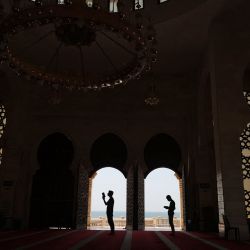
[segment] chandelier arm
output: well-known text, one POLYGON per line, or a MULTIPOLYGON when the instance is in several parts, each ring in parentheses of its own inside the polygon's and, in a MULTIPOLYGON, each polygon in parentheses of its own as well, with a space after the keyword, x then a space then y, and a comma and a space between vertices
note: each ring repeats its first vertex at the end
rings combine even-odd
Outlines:
POLYGON ((134 56, 138 55, 136 53, 130 50, 124 46, 120 43, 116 41, 111 37, 104 32, 102 31, 100 31, 100 33, 110 40, 117 45, 130 54, 134 55, 134 56))
POLYGON ((57 56, 60 50, 63 45, 63 42, 62 42, 60 43, 59 43, 58 47, 57 47, 55 52, 50 59, 48 64, 46 68, 47 71, 50 67, 50 66, 53 62, 57 56))
POLYGON ((81 46, 78 47, 80 52, 81 67, 82 77, 84 82, 85 82, 86 76, 85 69, 84 60, 82 48, 81 46))
POLYGON ((101 46, 98 42, 97 39, 95 42, 100 50, 101 50, 102 53, 108 62, 112 65, 116 72, 118 72, 118 70, 114 63, 113 63, 111 59, 101 46))
POLYGON ((37 39, 33 42, 26 46, 25 46, 23 50, 26 50, 31 48, 37 44, 51 35, 54 31, 55 30, 52 30, 48 32, 37 39))

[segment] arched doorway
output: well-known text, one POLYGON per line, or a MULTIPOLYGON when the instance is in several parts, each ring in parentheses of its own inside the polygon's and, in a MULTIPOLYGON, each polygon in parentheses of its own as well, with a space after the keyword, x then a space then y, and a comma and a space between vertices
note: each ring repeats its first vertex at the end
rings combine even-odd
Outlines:
POLYGON ((115 201, 114 206, 114 222, 116 229, 121 229, 125 228, 126 224, 126 180, 123 174, 118 170, 114 168, 110 167, 104 167, 96 172, 92 177, 91 202, 90 211, 91 209, 90 216, 89 229, 109 229, 106 217, 106 207, 102 199, 102 193, 107 194, 109 190, 112 190, 114 193, 113 197, 115 201))
MULTIPOLYGON (((179 211, 180 215, 178 224, 176 223, 179 227, 183 228, 183 198, 182 172, 181 159, 181 152, 180 148, 178 144, 173 137, 166 134, 161 133, 154 136, 148 141, 144 149, 144 159, 148 169, 146 172, 144 177, 146 181, 148 176, 155 171, 159 171, 163 171, 162 168, 165 168, 167 172, 171 172, 174 173, 177 182, 178 190, 176 185, 175 191, 179 192, 178 198, 175 199, 180 199, 179 206, 179 211)), ((162 206, 166 205, 166 199, 165 199, 167 194, 172 196, 170 192, 172 185, 168 180, 166 175, 166 179, 162 174, 153 178, 155 192, 159 192, 163 189, 167 190, 162 195, 163 197, 156 195, 157 199, 157 203, 160 207, 160 202, 165 202, 162 206), (156 185, 162 183, 162 187, 158 185, 156 185)), ((150 192, 147 189, 147 182, 145 188, 145 195, 147 196, 147 200, 153 199, 154 194, 151 192, 151 199, 146 192, 150 192)), ((157 223, 164 227, 164 222, 159 220, 157 223)), ((146 213, 144 218, 147 218, 146 213)), ((160 209, 156 211, 161 211, 160 209)), ((146 228, 148 226, 145 224, 146 228)))
POLYGON ((36 172, 33 179, 30 208, 30 226, 38 228, 49 227, 64 227, 69 228, 73 226, 73 211, 74 189, 74 179, 71 171, 69 168, 73 159, 74 150, 72 142, 64 135, 60 133, 54 133, 42 140, 38 148, 37 157, 40 168, 36 172))
POLYGON ((180 196, 180 190, 179 179, 175 172, 169 169, 164 167, 160 167, 150 172, 145 179, 145 229, 152 230, 158 229, 162 230, 169 229, 168 217, 167 210, 162 207, 165 206, 169 203, 166 199, 166 195, 170 195, 175 202, 176 210, 175 208, 174 223, 176 229, 181 229, 180 196))
MULTIPOLYGON (((125 200, 126 205, 126 186, 123 185, 123 191, 119 190, 116 183, 117 181, 116 177, 123 175, 123 181, 126 182, 126 174, 125 165, 127 158, 127 149, 125 144, 121 138, 116 135, 111 133, 107 133, 99 137, 93 144, 91 148, 90 157, 93 169, 89 176, 88 205, 88 227, 93 227, 93 223, 91 221, 92 200, 98 200, 97 202, 101 208, 103 203, 101 195, 103 191, 106 194, 109 190, 116 191, 111 189, 117 186, 117 195, 114 191, 115 204, 114 209, 116 209, 116 206, 121 207, 125 200), (101 185, 105 186, 104 190, 99 189, 94 195, 93 190, 93 185, 95 185, 95 176, 97 179, 98 173, 104 173, 104 178, 102 179, 102 183, 97 184, 101 187, 101 185), (97 192, 100 192, 99 196, 98 196, 97 192), (122 195, 118 193, 121 191, 122 195), (108 173, 105 174, 106 170, 108 173)), ((114 218, 116 226, 124 227, 123 226, 126 216, 123 215, 126 210, 124 207, 119 215, 119 212, 114 210, 114 216, 123 217, 119 223, 119 218, 114 218)), ((103 207, 102 210, 103 213, 103 207)))

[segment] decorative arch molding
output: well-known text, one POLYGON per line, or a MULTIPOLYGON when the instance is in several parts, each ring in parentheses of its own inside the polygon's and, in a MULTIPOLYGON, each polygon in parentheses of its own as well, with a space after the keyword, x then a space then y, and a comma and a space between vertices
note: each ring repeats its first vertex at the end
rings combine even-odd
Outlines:
POLYGON ((146 164, 148 168, 144 175, 145 179, 150 172, 160 167, 164 167, 168 168, 172 170, 181 178, 182 174, 182 172, 179 168, 181 165, 182 158, 180 146, 179 145, 174 138, 166 134, 162 133, 155 135, 149 139, 149 140, 146 144, 144 150, 144 159, 146 164))

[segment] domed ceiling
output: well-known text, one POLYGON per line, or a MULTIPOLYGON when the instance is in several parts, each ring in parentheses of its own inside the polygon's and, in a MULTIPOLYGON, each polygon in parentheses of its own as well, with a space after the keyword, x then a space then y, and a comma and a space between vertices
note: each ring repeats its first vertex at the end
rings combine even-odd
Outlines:
MULTIPOLYGON (((137 23, 133 20, 141 20, 141 24, 147 28, 152 29, 151 35, 155 36, 155 41, 142 54, 138 53, 137 42, 130 41, 139 38, 129 39, 126 34, 110 28, 103 30, 97 25, 93 28, 75 22, 73 27, 56 21, 41 24, 35 21, 30 27, 25 27, 17 32, 9 38, 9 45, 12 49, 11 52, 23 61, 41 68, 46 72, 51 72, 66 75, 72 74, 87 81, 88 82, 90 78, 99 81, 105 76, 104 86, 113 75, 118 75, 113 82, 113 85, 125 83, 131 79, 135 79, 140 76, 142 72, 138 69, 143 63, 148 64, 148 60, 154 60, 154 54, 157 54, 157 60, 156 64, 149 63, 149 68, 153 67, 153 71, 159 74, 180 75, 196 71, 200 63, 207 44, 208 28, 212 19, 216 14, 224 2, 223 0, 218 1, 212 0, 191 0, 193 1, 179 0, 163 1, 160 4, 158 0, 142 1, 129 1, 113 1, 118 4, 118 9, 124 10, 126 17, 132 24, 137 23), (143 2, 142 8, 137 11, 135 5, 138 2, 143 2), (140 60, 150 50, 151 54, 146 58, 147 62, 140 60), (124 74, 127 78, 123 77, 124 74)), ((24 1, 14 1, 18 15, 23 8, 37 8, 37 12, 41 10, 40 2, 45 4, 45 1, 24 1)), ((12 6, 4 0, 2 4, 6 13, 11 12, 12 6)), ((72 0, 72 6, 78 6, 85 5, 84 1, 72 0)), ((67 0, 59 1, 61 8, 67 8, 67 0)), ((96 1, 97 4, 109 11, 109 6, 103 6, 103 1, 96 1)), ((142 71, 148 71, 147 67, 145 66, 142 71)), ((110 15, 118 16, 120 12, 116 13, 110 15)), ((95 8, 94 3, 89 9, 95 8)), ((144 37, 148 38, 147 33, 144 37)), ((87 4, 92 1, 86 1, 87 4)))

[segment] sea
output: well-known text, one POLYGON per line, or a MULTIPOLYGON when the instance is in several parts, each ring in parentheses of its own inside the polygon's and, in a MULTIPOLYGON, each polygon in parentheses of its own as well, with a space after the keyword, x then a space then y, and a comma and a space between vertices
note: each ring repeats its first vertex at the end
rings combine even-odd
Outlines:
MULTIPOLYGON (((167 210, 166 212, 156 211, 146 211, 145 214, 145 218, 162 217, 168 217, 167 210)), ((91 217, 94 218, 102 217, 106 217, 106 211, 92 211, 91 213, 91 217)), ((118 218, 122 217, 126 217, 126 212, 124 211, 114 211, 113 216, 114 217, 118 218)), ((176 211, 174 215, 175 217, 180 218, 180 212, 178 211, 176 211)))

